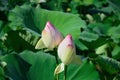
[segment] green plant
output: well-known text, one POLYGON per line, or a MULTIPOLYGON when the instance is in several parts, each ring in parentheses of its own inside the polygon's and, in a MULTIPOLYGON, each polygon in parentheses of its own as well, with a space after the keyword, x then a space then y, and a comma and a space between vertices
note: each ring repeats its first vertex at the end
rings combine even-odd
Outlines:
MULTIPOLYGON (((120 80, 120 44, 120 16, 119 5, 120 1, 118 0, 61 0, 46 0, 42 2, 41 0, 1 0, 0 3, 0 80, 65 80, 63 79, 70 80, 120 80), (57 46, 60 44, 55 41, 57 43, 51 48, 53 49, 48 49, 48 46, 44 45, 43 47, 38 49, 35 47, 40 38, 44 38, 42 32, 44 29, 45 25, 49 20, 54 26, 62 35, 64 37, 71 33, 76 49, 76 55, 81 58, 75 60, 79 62, 82 59, 82 64, 71 63, 64 67, 64 71, 54 76, 54 72, 58 65, 58 69, 62 67, 57 64, 61 63, 62 60, 59 59, 57 53, 57 46)), ((45 43, 46 41, 50 42, 46 39, 42 42, 45 43)))

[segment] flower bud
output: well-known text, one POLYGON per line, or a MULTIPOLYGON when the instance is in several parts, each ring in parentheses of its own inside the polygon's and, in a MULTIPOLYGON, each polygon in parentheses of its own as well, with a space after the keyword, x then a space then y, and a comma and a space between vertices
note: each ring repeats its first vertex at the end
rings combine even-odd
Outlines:
POLYGON ((72 38, 73 37, 69 34, 70 35, 67 35, 63 41, 62 41, 58 47, 58 55, 62 62, 63 63, 66 65, 67 65, 72 62, 72 61, 76 55, 75 45, 74 44, 72 38))
POLYGON ((57 46, 59 45, 59 44, 63 39, 63 37, 59 31, 49 22, 48 21, 43 31, 42 32, 42 37, 41 37, 43 44, 44 42, 45 47, 51 50, 57 46))

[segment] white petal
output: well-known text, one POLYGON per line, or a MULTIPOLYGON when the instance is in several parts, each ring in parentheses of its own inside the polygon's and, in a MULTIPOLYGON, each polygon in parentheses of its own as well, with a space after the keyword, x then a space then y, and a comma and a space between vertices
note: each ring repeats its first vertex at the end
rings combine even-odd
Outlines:
POLYGON ((65 67, 64 63, 60 63, 62 64, 59 64, 56 68, 54 72, 54 75, 58 74, 64 71, 64 67, 65 67))
POLYGON ((43 30, 42 33, 42 38, 43 42, 47 48, 52 48, 52 37, 50 33, 45 30, 43 30))
POLYGON ((37 43, 35 47, 35 49, 41 49, 45 48, 45 46, 41 38, 37 43))

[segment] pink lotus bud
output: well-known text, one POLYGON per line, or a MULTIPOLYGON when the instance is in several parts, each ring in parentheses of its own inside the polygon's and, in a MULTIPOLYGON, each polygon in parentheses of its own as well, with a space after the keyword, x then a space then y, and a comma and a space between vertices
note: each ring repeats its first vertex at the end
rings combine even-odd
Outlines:
POLYGON ((62 41, 58 47, 58 55, 62 62, 63 63, 66 65, 72 62, 72 61, 76 55, 75 45, 74 44, 72 38, 73 37, 69 34, 70 35, 67 35, 63 41, 62 41))
POLYGON ((58 44, 59 46, 59 44, 63 39, 63 37, 59 31, 49 22, 48 21, 43 31, 42 32, 42 38, 40 39, 42 39, 44 44, 47 48, 51 50, 57 46, 58 44))

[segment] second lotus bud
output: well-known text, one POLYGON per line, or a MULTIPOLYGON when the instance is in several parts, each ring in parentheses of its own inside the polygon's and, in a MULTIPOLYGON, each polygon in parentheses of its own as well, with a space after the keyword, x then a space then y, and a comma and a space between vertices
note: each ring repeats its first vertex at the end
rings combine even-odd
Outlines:
POLYGON ((62 41, 58 47, 58 55, 62 62, 63 63, 66 65, 67 65, 72 62, 72 61, 75 57, 76 55, 76 51, 75 46, 73 42, 72 36, 70 35, 71 34, 67 35, 63 41, 62 41))

